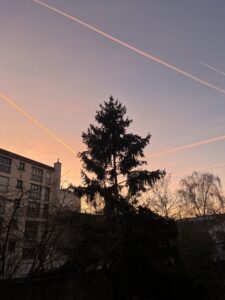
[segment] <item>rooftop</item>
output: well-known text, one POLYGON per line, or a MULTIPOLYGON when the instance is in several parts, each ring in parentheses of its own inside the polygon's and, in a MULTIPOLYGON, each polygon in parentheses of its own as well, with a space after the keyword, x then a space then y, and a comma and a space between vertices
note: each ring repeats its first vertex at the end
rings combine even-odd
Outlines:
POLYGON ((52 167, 48 165, 42 163, 28 158, 17 154, 0 148, 0 155, 4 156, 8 158, 15 159, 28 163, 41 168, 47 169, 51 171, 54 171, 54 167, 52 167))

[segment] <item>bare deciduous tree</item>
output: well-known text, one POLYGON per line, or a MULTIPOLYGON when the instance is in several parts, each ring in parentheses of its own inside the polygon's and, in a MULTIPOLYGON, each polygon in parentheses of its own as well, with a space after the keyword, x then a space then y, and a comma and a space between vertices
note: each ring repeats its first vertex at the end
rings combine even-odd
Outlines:
POLYGON ((147 193, 147 198, 146 205, 153 211, 163 216, 169 218, 167 217, 177 218, 179 215, 180 210, 178 198, 176 194, 172 192, 169 186, 170 185, 171 177, 169 176, 165 176, 154 184, 153 188, 150 189, 147 193))
POLYGON ((47 212, 43 209, 39 213, 40 219, 37 220, 35 211, 34 210, 31 220, 26 218, 29 200, 29 191, 26 191, 22 188, 19 193, 16 193, 17 198, 11 199, 4 197, 0 197, 0 208, 4 209, 1 219, 0 230, 0 280, 11 279, 20 276, 28 278, 32 277, 35 273, 42 273, 56 268, 65 262, 65 256, 61 252, 58 246, 57 241, 64 231, 64 229, 59 220, 68 208, 64 206, 64 202, 68 199, 66 194, 51 207, 51 212, 47 212))
POLYGON ((202 216, 204 217, 208 215, 223 212, 224 208, 225 200, 222 190, 222 187, 220 178, 210 173, 201 173, 196 171, 191 174, 180 181, 180 188, 178 191, 179 198, 182 205, 182 209, 190 216, 202 216))

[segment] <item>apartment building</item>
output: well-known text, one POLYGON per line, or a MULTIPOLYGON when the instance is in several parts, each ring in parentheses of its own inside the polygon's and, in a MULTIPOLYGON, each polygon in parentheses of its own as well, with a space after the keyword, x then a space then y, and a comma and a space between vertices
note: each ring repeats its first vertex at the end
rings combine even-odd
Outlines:
MULTIPOLYGON (((8 151, 0 148, 0 196, 5 199, 14 200, 21 197, 27 200, 27 212, 26 216, 32 218, 45 218, 50 208, 59 197, 60 190, 61 168, 61 162, 56 162, 53 167, 33 160, 8 151)), ((0 211, 4 213, 4 203, 1 203, 1 207, 0 211)))
POLYGON ((50 210, 57 206, 57 202, 60 196, 61 163, 58 161, 52 166, 47 165, 8 151, 0 148, 0 234, 4 234, 10 226, 10 239, 7 244, 8 250, 12 252, 18 243, 19 235, 21 235, 22 248, 24 253, 28 252, 32 248, 40 233, 40 224, 44 222, 46 219, 50 210), (15 235, 16 230, 17 231, 16 238, 15 235))

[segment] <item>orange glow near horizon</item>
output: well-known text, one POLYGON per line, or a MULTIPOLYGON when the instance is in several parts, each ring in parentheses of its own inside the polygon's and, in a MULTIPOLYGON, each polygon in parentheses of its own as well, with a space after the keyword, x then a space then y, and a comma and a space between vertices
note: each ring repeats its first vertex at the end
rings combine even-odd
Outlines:
MULTIPOLYGON (((76 152, 68 145, 64 142, 47 128, 19 106, 10 98, 4 94, 5 93, 0 92, 0 98, 9 105, 22 115, 27 119, 40 128, 52 138, 62 145, 74 155, 76 152)), ((199 142, 183 146, 170 149, 156 153, 152 153, 149 157, 155 157, 166 154, 173 153, 184 150, 193 148, 225 139, 225 135, 221 136, 220 136, 199 142)), ((205 170, 212 168, 216 168, 220 167, 225 166, 225 162, 217 164, 202 167, 198 168, 193 167, 192 169, 183 170, 175 172, 171 172, 172 177, 177 177, 186 173, 196 170, 198 171, 205 170)), ((67 180, 64 181, 66 182, 70 182, 75 174, 73 173, 71 169, 68 169, 64 172, 62 177, 66 176, 67 180)), ((78 178, 78 174, 76 174, 76 178, 78 178)), ((72 160, 69 164, 70 166, 71 164, 72 160)), ((145 157, 148 158, 148 156, 145 157)))
POLYGON ((55 140, 62 145, 73 154, 77 155, 76 154, 76 151, 62 140, 62 139, 57 136, 52 132, 45 126, 28 113, 24 110, 10 98, 0 91, 0 98, 9 105, 26 118, 38 127, 40 128, 51 137, 55 140))
MULTIPOLYGON (((79 5, 76 1, 33 0, 23 4, 11 1, 2 1, 0 13, 4 26, 0 28, 2 35, 2 55, 0 75, 1 80, 0 95, 1 112, 0 147, 23 156, 51 165, 59 158, 62 165, 62 184, 81 184, 80 171, 82 164, 76 154, 86 149, 81 137, 82 132, 93 120, 95 109, 100 102, 111 94, 123 101, 135 122, 132 129, 142 135, 150 130, 154 139, 151 140, 150 148, 146 148, 145 157, 151 170, 164 169, 173 175, 176 181, 195 170, 205 170, 214 171, 225 180, 225 164, 223 159, 225 147, 225 131, 224 103, 225 87, 223 83, 224 67, 221 63, 223 58, 222 45, 216 48, 217 55, 213 57, 212 47, 224 39, 221 31, 216 44, 213 36, 216 26, 208 36, 207 17, 200 9, 194 18, 199 22, 190 22, 189 14, 194 11, 189 3, 186 10, 183 5, 165 11, 162 3, 134 2, 106 3, 90 0, 79 5), (205 52, 199 57, 203 45, 208 45, 205 52), (188 32, 184 34, 184 23, 188 32)), ((222 27, 218 24, 217 31, 222 27)))

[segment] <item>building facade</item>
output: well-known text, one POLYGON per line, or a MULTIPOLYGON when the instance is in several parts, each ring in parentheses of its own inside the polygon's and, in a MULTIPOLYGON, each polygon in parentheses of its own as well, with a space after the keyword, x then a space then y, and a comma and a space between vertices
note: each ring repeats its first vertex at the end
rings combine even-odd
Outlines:
POLYGON ((22 256, 28 259, 32 252, 31 250, 41 234, 41 226, 48 217, 50 211, 57 207, 60 196, 61 162, 56 162, 53 167, 16 154, 0 148, 0 221, 1 247, 3 255, 0 260, 4 262, 4 255, 8 258, 8 253, 13 253, 18 258, 22 256), (17 248, 20 253, 15 253, 17 248))

